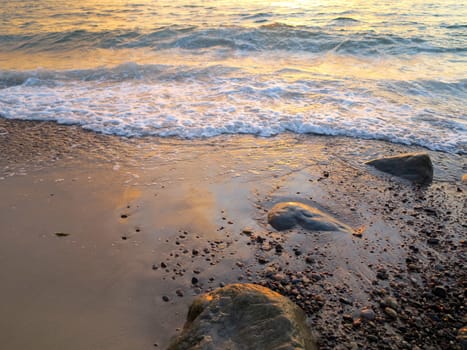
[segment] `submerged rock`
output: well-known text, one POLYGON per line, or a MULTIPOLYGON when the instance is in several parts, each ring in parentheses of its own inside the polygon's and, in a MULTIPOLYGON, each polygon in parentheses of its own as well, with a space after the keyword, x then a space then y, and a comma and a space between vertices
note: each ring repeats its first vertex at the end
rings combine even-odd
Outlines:
POLYGON ((305 321, 304 312, 287 298, 267 288, 252 284, 232 284, 201 296, 194 300, 189 310, 187 320, 181 335, 173 341, 167 350, 205 350, 209 349, 254 350, 291 350, 298 349, 313 350, 317 349, 315 342, 305 321))
POLYGON ((433 178, 433 166, 429 155, 425 153, 414 154, 410 153, 411 154, 404 154, 396 156, 383 158, 372 160, 366 163, 373 166, 379 170, 411 181, 415 183, 423 184, 430 183, 433 178))
POLYGON ((352 228, 340 222, 334 218, 318 209, 299 202, 283 202, 275 205, 268 213, 268 221, 271 226, 280 231, 293 228, 294 226, 299 225, 308 230, 317 231, 330 231, 353 232, 352 228))

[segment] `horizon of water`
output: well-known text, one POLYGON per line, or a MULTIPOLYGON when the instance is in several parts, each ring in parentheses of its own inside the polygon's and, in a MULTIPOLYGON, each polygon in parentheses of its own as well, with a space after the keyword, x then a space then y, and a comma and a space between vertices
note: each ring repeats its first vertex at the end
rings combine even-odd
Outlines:
POLYGON ((404 2, 332 1, 196 1, 104 0, 97 4, 92 1, 13 0, 2 4, 0 11, 0 116, 9 119, 50 120, 65 124, 77 124, 92 131, 130 137, 155 136, 190 138, 208 137, 224 134, 251 134, 268 137, 286 132, 352 136, 360 138, 389 140, 396 143, 420 145, 430 149, 462 154, 467 154, 467 8, 457 1, 430 1, 412 0, 404 2))

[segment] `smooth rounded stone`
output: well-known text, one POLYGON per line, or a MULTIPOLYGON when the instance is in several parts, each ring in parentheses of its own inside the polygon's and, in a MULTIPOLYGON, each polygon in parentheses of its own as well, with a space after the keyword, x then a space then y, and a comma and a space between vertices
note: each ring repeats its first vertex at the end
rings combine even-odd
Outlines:
POLYGON ((384 300, 385 305, 389 307, 394 310, 398 310, 399 306, 397 300, 394 298, 390 296, 387 296, 384 300))
POLYGON ((445 288, 442 286, 438 285, 433 288, 433 294, 441 298, 445 298, 447 296, 447 292, 445 288))
POLYGON ((349 233, 354 232, 352 228, 340 222, 334 218, 318 209, 299 202, 282 202, 275 205, 268 213, 268 221, 270 225, 279 231, 290 229, 297 225, 299 225, 308 230, 315 231, 336 231, 349 233))
POLYGON ((365 320, 370 321, 374 320, 376 317, 375 313, 371 308, 367 307, 360 309, 360 317, 365 320))
POLYGON ((462 348, 463 349, 467 349, 467 326, 459 329, 456 339, 458 340, 462 348))
POLYGON ((284 350, 291 350, 298 349, 313 350, 317 349, 315 341, 306 322, 305 314, 300 308, 285 297, 267 288, 253 284, 232 284, 201 296, 194 300, 190 307, 184 329, 181 335, 173 340, 168 350, 206 350, 211 349, 250 350, 267 350, 271 349, 284 350))
POLYGON ((433 166, 430 158, 427 153, 410 153, 408 154, 403 154, 391 157, 386 157, 372 160, 366 163, 367 164, 373 166, 379 170, 411 181, 415 183, 423 184, 430 183, 433 179, 433 166))
POLYGON ((389 307, 386 307, 384 310, 384 311, 386 314, 387 315, 394 319, 396 319, 398 315, 396 311, 393 309, 389 307))

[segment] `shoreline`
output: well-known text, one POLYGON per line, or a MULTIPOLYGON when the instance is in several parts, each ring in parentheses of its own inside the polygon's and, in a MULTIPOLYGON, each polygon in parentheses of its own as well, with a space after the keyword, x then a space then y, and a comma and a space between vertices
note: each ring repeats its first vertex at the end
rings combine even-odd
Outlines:
POLYGON ((467 169, 462 156, 429 151, 435 167, 435 180, 428 188, 419 188, 368 168, 363 161, 379 156, 426 150, 387 142, 315 135, 283 135, 267 139, 244 135, 226 136, 203 140, 183 140, 154 138, 124 139, 87 132, 75 126, 65 126, 47 122, 22 122, 0 119, 0 151, 5 155, 0 162, 0 185, 4 198, 0 206, 3 240, 0 255, 6 266, 1 277, 9 287, 0 293, 4 318, 0 322, 8 335, 0 340, 7 348, 41 347, 78 349, 93 348, 164 348, 183 325, 190 302, 194 296, 225 284, 244 281, 265 285, 292 299, 307 312, 312 328, 320 336, 320 349, 349 349, 369 346, 381 348, 444 348, 457 346, 454 330, 466 325, 465 312, 462 308, 465 274, 461 268, 465 255, 464 219, 465 186, 460 179, 467 169), (367 226, 361 238, 327 233, 313 234, 296 229, 280 234, 267 225, 267 210, 281 200, 296 200, 316 205, 352 227, 367 226), (376 316, 371 322, 355 322, 354 314, 364 307, 371 307, 376 316), (398 302, 396 319, 387 315, 381 303, 389 296, 398 302), (444 297, 432 293, 439 285, 444 288, 444 297), (280 255, 274 248, 278 241, 284 248, 280 255), (65 237, 56 237, 57 232, 70 233, 65 237), (427 242, 432 238, 439 240, 435 245, 427 242))

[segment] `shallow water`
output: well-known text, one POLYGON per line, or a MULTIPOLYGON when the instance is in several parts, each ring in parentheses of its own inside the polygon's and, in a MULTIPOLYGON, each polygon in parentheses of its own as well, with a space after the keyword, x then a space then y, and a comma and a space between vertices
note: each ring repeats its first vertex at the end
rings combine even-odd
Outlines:
POLYGON ((127 136, 153 135, 192 138, 244 133, 266 136, 287 132, 341 135, 419 145, 432 149, 458 153, 466 153, 467 47, 467 9, 456 1, 407 1, 403 3, 355 1, 235 1, 100 1, 40 1, 8 1, 0 8, 0 115, 6 118, 56 121, 67 124, 78 124, 87 129, 105 133, 127 136))

